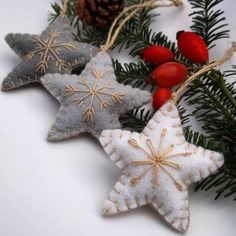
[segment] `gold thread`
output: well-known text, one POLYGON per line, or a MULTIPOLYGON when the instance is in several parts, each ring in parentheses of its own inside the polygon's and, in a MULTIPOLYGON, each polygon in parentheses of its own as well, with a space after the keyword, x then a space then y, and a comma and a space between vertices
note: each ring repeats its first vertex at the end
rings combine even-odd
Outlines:
POLYGON ((172 127, 175 128, 180 128, 181 126, 181 124, 173 124, 172 127))
POLYGON ((192 155, 192 153, 190 152, 184 152, 186 153, 182 152, 184 153, 178 153, 168 156, 168 158, 174 158, 172 157, 182 156, 186 157, 192 155))
POLYGON ((131 208, 129 204, 129 201, 126 197, 125 202, 127 209, 129 209, 130 211, 131 208))
POLYGON ((124 183, 123 180, 121 178, 117 181, 119 182, 123 185, 125 185, 125 181, 124 183))
POLYGON ((163 150, 164 140, 167 134, 167 130, 163 129, 161 133, 161 135, 159 147, 159 151, 158 152, 154 145, 150 139, 146 139, 146 143, 148 148, 148 151, 143 148, 137 141, 137 140, 133 138, 128 140, 128 144, 129 142, 134 148, 138 148, 144 152, 146 154, 147 154, 150 159, 144 160, 133 160, 131 164, 135 167, 138 166, 144 165, 148 165, 150 167, 144 168, 144 170, 138 175, 133 177, 130 181, 130 185, 133 186, 139 183, 142 178, 143 177, 150 171, 152 171, 152 175, 151 182, 153 188, 156 188, 158 185, 158 176, 161 168, 169 177, 170 177, 176 186, 177 190, 183 191, 185 186, 181 183, 171 174, 169 172, 164 166, 167 166, 171 168, 176 170, 180 170, 181 166, 178 164, 174 162, 169 160, 169 158, 180 156, 188 156, 192 154, 193 153, 187 152, 182 152, 178 153, 170 154, 175 146, 172 143, 163 150))
POLYGON ((152 159, 152 155, 141 146, 138 144, 137 140, 136 140, 132 138, 133 139, 129 139, 128 142, 128 143, 132 145, 133 147, 138 148, 140 149, 152 159))
POLYGON ((134 147, 137 148, 139 148, 138 142, 134 139, 129 139, 128 142, 130 144, 134 147))
POLYGON ((159 153, 157 153, 155 148, 151 140, 149 139, 147 139, 146 142, 148 146, 150 151, 151 151, 152 159, 154 159, 152 158, 158 154, 159 153))
POLYGON ((114 189, 113 189, 116 194, 120 195, 121 194, 119 190, 116 189, 116 187, 115 185, 114 189))
POLYGON ((118 103, 121 104, 123 99, 123 94, 119 92, 107 92, 103 90, 108 89, 113 89, 110 82, 106 83, 103 87, 98 87, 98 81, 104 76, 104 72, 94 68, 92 72, 95 78, 94 84, 91 87, 88 83, 87 79, 85 79, 81 81, 77 81, 77 83, 85 87, 85 89, 81 89, 81 90, 77 89, 71 85, 66 87, 65 94, 64 96, 67 98, 73 95, 78 93, 81 94, 85 93, 85 95, 73 101, 81 107, 84 103, 87 98, 89 100, 89 104, 84 113, 83 112, 84 120, 84 121, 93 122, 94 120, 95 115, 94 104, 95 98, 97 99, 100 104, 100 109, 102 110, 111 105, 111 104, 101 97, 101 95, 110 97, 114 103, 118 103))
POLYGON ((171 212, 171 210, 168 211, 162 215, 165 219, 171 212))
POLYGON ((31 60, 34 56, 39 55, 40 59, 40 61, 37 65, 36 71, 38 72, 38 71, 42 73, 46 73, 48 69, 48 64, 51 59, 55 64, 59 71, 64 70, 69 70, 69 66, 68 65, 60 56, 61 51, 61 47, 63 47, 66 49, 70 50, 75 48, 73 42, 62 43, 62 42, 57 39, 57 38, 61 36, 61 32, 53 31, 49 32, 50 37, 46 39, 42 39, 39 37, 33 37, 32 42, 36 44, 37 48, 31 51, 25 56, 25 60, 27 61, 31 60))
POLYGON ((111 139, 109 142, 108 142, 104 145, 103 146, 104 149, 113 142, 112 141, 111 139))
POLYGON ((161 137, 159 147, 160 151, 162 149, 164 140, 167 134, 167 129, 163 129, 161 133, 161 137))
POLYGON ((159 124, 160 122, 160 120, 158 120, 158 116, 154 116, 153 119, 155 122, 159 124))
POLYGON ((167 114, 163 111, 162 107, 159 111, 163 116, 167 116, 167 114))
POLYGON ((170 104, 167 109, 169 113, 170 112, 173 110, 173 106, 174 105, 170 104))
POLYGON ((170 118, 175 119, 177 119, 178 118, 179 120, 179 114, 177 113, 170 118))
POLYGON ((116 201, 112 199, 111 198, 109 195, 108 199, 109 201, 113 203, 113 204, 116 208, 117 212, 120 212, 119 205, 118 201, 116 201))
POLYGON ((111 152, 112 153, 108 154, 108 156, 112 156, 116 151, 115 147, 111 152))
POLYGON ((117 164, 120 160, 121 162, 121 160, 123 157, 124 156, 119 156, 115 161, 117 164))

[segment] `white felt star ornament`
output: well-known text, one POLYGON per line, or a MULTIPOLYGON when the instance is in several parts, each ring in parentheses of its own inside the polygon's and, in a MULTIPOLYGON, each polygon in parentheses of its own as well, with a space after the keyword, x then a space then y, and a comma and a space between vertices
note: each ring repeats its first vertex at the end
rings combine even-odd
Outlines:
POLYGON ((106 152, 122 171, 122 175, 115 185, 104 204, 102 212, 106 215, 110 215, 122 212, 139 207, 150 203, 168 223, 177 230, 184 233, 188 228, 190 219, 189 212, 189 204, 187 186, 206 177, 223 165, 223 158, 221 154, 216 152, 210 151, 186 142, 181 125, 178 109, 172 101, 169 101, 157 112, 147 125, 143 132, 139 133, 120 130, 106 130, 101 133, 100 141, 106 152))

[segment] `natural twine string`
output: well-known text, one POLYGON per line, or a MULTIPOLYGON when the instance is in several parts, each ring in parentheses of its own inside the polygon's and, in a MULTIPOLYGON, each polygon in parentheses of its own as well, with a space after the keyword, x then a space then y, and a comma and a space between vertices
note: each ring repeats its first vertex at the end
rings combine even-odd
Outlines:
POLYGON ((214 62, 204 67, 197 72, 186 80, 172 95, 172 100, 175 104, 176 103, 182 94, 186 87, 187 87, 195 80, 201 75, 215 68, 216 67, 221 65, 230 60, 236 50, 236 42, 233 42, 232 45, 225 53, 221 58, 214 62))
POLYGON ((124 26, 126 22, 130 20, 138 11, 143 9, 146 8, 160 8, 176 6, 177 7, 183 5, 183 4, 182 0, 173 0, 169 3, 161 2, 156 2, 156 0, 150 0, 143 3, 133 5, 124 9, 120 14, 113 22, 110 28, 107 39, 104 45, 101 46, 101 50, 104 51, 108 51, 113 45, 120 32, 124 26), (120 23, 116 30, 114 31, 117 24, 118 26, 118 22, 127 12, 130 12, 120 23))
POLYGON ((66 16, 67 13, 69 0, 64 0, 63 3, 63 8, 61 14, 62 16, 66 16))
MULTIPOLYGON (((124 9, 120 14, 113 22, 110 28, 107 39, 105 44, 101 46, 101 50, 105 52, 110 49, 113 45, 120 32, 127 21, 129 21, 138 11, 143 9, 146 8, 156 8, 171 7, 173 6, 178 7, 182 5, 184 5, 183 4, 182 0, 173 0, 169 3, 161 2, 156 2, 156 0, 150 0, 143 3, 133 5, 124 9), (114 31, 115 28, 118 23, 118 22, 127 12, 131 11, 120 23, 116 30, 114 31)), ((223 64, 231 58, 236 50, 236 42, 233 42, 231 47, 226 51, 223 57, 212 63, 204 67, 197 72, 186 80, 172 95, 171 101, 172 100, 176 104, 178 100, 185 89, 187 87, 196 79, 201 75, 211 70, 218 66, 223 64)), ((69 0, 64 0, 63 7, 62 15, 66 15, 68 8, 68 6, 69 0)))

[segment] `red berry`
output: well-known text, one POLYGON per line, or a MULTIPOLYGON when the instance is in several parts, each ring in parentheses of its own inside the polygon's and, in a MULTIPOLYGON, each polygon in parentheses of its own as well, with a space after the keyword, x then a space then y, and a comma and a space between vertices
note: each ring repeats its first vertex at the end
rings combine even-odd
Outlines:
POLYGON ((204 63, 208 62, 209 58, 209 52, 206 44, 202 39, 200 36, 195 33, 191 32, 190 32, 181 31, 177 33, 178 48, 180 53, 184 56, 189 60, 193 62, 200 63, 204 63))
POLYGON ((171 98, 172 92, 170 89, 166 88, 158 88, 153 97, 153 105, 154 109, 158 110, 160 108, 171 98))
POLYGON ((182 64, 175 62, 169 62, 157 68, 151 73, 151 77, 153 78, 155 85, 156 83, 159 87, 170 88, 179 84, 185 80, 187 76, 187 68, 182 64))
POLYGON ((171 52, 168 48, 159 46, 148 46, 150 47, 146 47, 143 51, 143 59, 146 61, 151 63, 160 65, 161 64, 172 61, 174 60, 174 56, 173 52, 171 52))

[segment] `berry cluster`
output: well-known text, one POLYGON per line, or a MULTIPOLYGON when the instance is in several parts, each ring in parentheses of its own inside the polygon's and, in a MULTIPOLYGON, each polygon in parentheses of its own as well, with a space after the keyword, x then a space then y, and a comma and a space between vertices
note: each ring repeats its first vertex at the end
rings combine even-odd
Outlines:
MULTIPOLYGON (((144 49, 142 55, 143 60, 149 63, 156 65, 157 67, 155 68, 147 79, 147 83, 152 83, 157 84, 158 88, 154 94, 153 99, 153 105, 154 109, 158 110, 163 104, 171 98, 172 88, 180 84, 187 78, 188 70, 185 65, 175 61, 175 57, 174 53, 165 47, 159 46, 149 46, 144 49)), ((196 33, 190 32, 181 31, 177 33, 177 39, 178 49, 181 54, 187 59, 192 62, 197 63, 207 63, 209 59, 209 54, 206 43, 196 33)))

